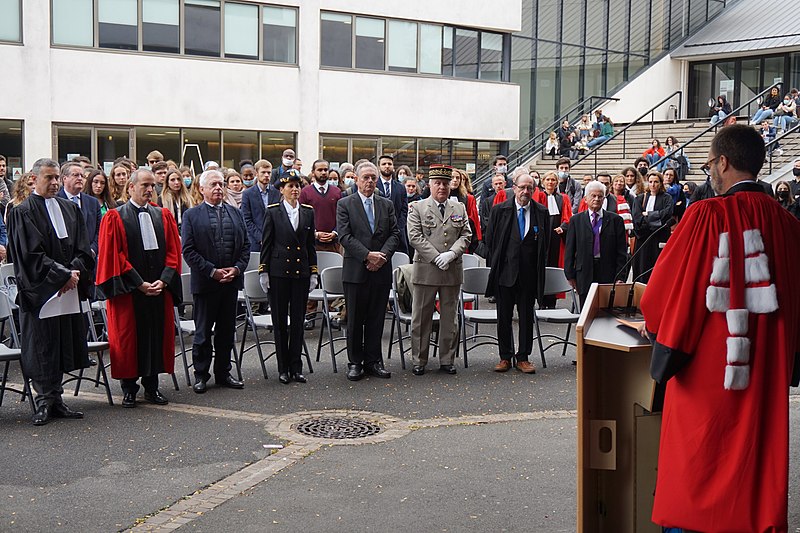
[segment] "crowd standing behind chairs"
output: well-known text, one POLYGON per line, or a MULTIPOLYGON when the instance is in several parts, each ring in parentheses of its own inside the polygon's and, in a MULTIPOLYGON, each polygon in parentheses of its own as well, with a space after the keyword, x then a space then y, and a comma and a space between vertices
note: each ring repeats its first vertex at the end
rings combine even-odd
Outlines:
MULTIPOLYGON (((412 260, 412 373, 424 375, 436 320, 440 370, 453 375, 459 326, 457 308, 464 253, 481 255, 492 274, 485 294, 498 310, 499 371, 536 372, 529 360, 534 339, 531 326, 534 308, 553 308, 562 296, 543 296, 545 267, 561 268, 583 302, 591 282, 610 282, 634 252, 633 279, 646 282, 666 241, 690 205, 715 195, 709 180, 698 185, 684 179, 689 164, 674 136, 653 140, 631 166, 576 179, 570 173, 577 142, 595 146, 611 135, 610 120, 598 109, 592 122, 585 114, 575 128, 565 121, 551 136, 546 155, 564 154, 543 176, 532 168, 509 169, 507 156, 497 155, 477 198, 467 172, 440 164, 427 170, 397 166, 390 154, 333 167, 325 160, 315 160, 304 175, 302 162, 291 148, 284 151, 275 167, 269 160, 241 161, 236 170, 208 160, 199 174, 152 151, 142 168, 125 156, 113 162, 108 175, 83 156, 62 165, 43 159, 14 183, 7 178, 5 157, 0 156, 0 202, 6 210, 0 224, 0 257, 26 257, 34 246, 52 247, 58 239, 77 240, 69 250, 80 258, 58 257, 59 287, 78 286, 84 296, 107 300, 112 377, 122 380, 123 407, 136 406, 137 379, 141 378, 146 400, 160 405, 168 401, 158 387, 158 375, 174 371, 173 307, 181 304, 181 256, 190 269, 194 319, 197 325, 192 356, 195 392, 204 393, 213 370, 218 385, 240 389, 244 384, 230 375, 238 292, 252 252, 260 254, 260 284, 268 296, 281 383, 306 382, 301 359, 303 332, 318 305, 307 296, 319 283, 316 251, 342 253, 349 380, 391 376, 382 353, 383 319, 392 282, 392 255, 406 251, 412 260), (37 242, 21 222, 40 206, 43 233, 55 241, 37 242), (510 326, 514 306, 520 316, 520 335, 516 348, 510 326), (651 168, 665 154, 675 156, 651 168), (88 257, 81 255, 85 237, 88 257)), ((36 275, 23 269, 17 261, 23 331, 39 328, 50 336, 42 346, 65 345, 48 356, 59 358, 59 369, 76 369, 93 362, 76 343, 73 347, 54 334, 52 323, 36 319, 40 303, 25 286, 36 275)), ((55 375, 43 373, 43 350, 23 346, 24 366, 37 392, 35 423, 45 423, 54 416, 79 417, 63 404, 55 375)), ((795 217, 800 218, 800 159, 794 165, 794 180, 761 186, 795 217)), ((755 115, 757 120, 786 117, 778 126, 791 127, 795 111, 773 91, 755 115)), ((774 138, 770 124, 764 138, 774 138)))

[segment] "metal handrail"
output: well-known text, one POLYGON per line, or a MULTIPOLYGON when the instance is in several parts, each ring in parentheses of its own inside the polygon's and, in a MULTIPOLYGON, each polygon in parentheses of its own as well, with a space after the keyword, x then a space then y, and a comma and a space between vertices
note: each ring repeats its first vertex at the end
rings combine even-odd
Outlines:
MULTIPOLYGON (((800 132, 800 122, 786 130, 781 135, 777 135, 773 140, 765 144, 768 157, 768 174, 772 174, 773 170, 773 164, 774 150, 779 147, 780 141, 785 139, 792 133, 800 132)), ((796 135, 794 140, 797 140, 796 135)))
MULTIPOLYGON (((656 167, 666 160, 671 158, 673 159, 683 152, 684 148, 692 143, 713 129, 715 134, 719 127, 724 126, 724 120, 720 120, 719 122, 708 126, 688 141, 682 144, 680 149, 665 155, 650 165, 649 168, 656 167)), ((772 85, 768 88, 762 91, 740 106, 733 110, 726 117, 736 116, 736 113, 747 107, 749 112, 749 106, 774 88, 780 86, 782 89, 783 83, 779 82, 772 85)))
MULTIPOLYGON (((508 167, 518 166, 520 160, 524 160, 532 154, 543 149, 546 139, 550 132, 559 127, 564 120, 568 120, 572 115, 578 111, 582 113, 587 109, 591 111, 598 105, 610 101, 619 101, 619 98, 593 95, 581 100, 559 116, 557 119, 548 126, 537 133, 532 134, 528 139, 521 144, 514 147, 507 157, 508 167), (592 103, 596 100, 596 104, 592 103)), ((479 190, 478 185, 482 184, 494 172, 490 169, 475 178, 472 183, 474 189, 479 190)))
POLYGON ((676 96, 678 96, 678 116, 681 116, 682 106, 682 90, 676 90, 653 106, 633 121, 628 124, 600 145, 577 159, 573 166, 590 157, 594 156, 594 174, 596 175, 598 170, 597 165, 597 154, 600 148, 621 135, 623 140, 623 154, 626 154, 627 130, 633 126, 638 124, 648 115, 650 115, 651 137, 654 135, 654 111, 676 96))

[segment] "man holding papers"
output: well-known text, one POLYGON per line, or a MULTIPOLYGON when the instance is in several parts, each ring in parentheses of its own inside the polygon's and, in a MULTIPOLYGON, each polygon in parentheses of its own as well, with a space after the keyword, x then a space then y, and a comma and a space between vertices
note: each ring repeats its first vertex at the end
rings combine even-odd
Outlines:
POLYGON ((90 273, 95 265, 85 227, 85 223, 77 205, 67 200, 55 197, 59 187, 59 164, 51 159, 38 159, 31 170, 36 176, 33 193, 11 212, 8 221, 9 249, 14 260, 14 268, 18 289, 20 324, 22 335, 22 362, 26 376, 31 379, 36 395, 36 411, 33 417, 33 425, 44 425, 52 418, 83 418, 83 413, 71 410, 62 401, 62 384, 63 372, 89 367, 86 338, 87 326, 85 318, 78 313, 62 314, 41 318, 40 313, 45 303, 57 294, 61 297, 75 297, 70 291, 76 291, 79 299, 87 299, 91 281, 90 273))

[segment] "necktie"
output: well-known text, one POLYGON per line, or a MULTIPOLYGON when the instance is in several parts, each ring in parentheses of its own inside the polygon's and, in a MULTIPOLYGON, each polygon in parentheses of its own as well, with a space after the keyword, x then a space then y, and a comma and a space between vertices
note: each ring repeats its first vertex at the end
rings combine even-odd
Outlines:
POLYGON ((518 222, 520 234, 520 238, 524 240, 525 234, 525 209, 522 207, 520 207, 518 213, 518 222))
POLYGON ((388 198, 390 195, 390 184, 389 182, 385 182, 383 183, 384 187, 384 196, 388 198))
POLYGON ((593 212, 592 214, 593 222, 592 220, 593 242, 593 257, 599 257, 600 253, 600 221, 599 216, 597 212, 593 212))
POLYGON ((442 203, 443 204, 439 204, 439 210, 442 217, 444 218, 445 208, 444 204, 442 203))
POLYGON ((78 196, 76 195, 71 198, 72 202, 79 206, 80 208, 80 201, 78 196))
POLYGON ((375 228, 375 223, 374 214, 372 208, 372 198, 367 198, 364 203, 366 213, 371 230, 374 234, 375 228))

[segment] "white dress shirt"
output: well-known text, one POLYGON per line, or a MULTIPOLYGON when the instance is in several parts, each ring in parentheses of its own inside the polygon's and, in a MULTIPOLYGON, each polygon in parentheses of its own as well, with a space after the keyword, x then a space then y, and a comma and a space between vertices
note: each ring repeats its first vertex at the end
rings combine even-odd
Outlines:
POLYGON ((296 207, 292 207, 286 200, 282 200, 283 204, 287 212, 289 220, 294 230, 297 230, 299 223, 299 211, 300 205, 298 201, 296 207))

